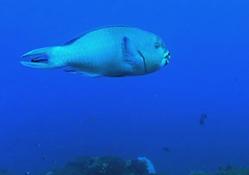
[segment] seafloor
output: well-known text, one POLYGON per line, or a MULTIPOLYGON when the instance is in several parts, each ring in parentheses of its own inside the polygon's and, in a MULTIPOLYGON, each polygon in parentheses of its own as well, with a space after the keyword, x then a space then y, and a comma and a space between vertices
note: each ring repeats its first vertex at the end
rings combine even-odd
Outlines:
MULTIPOLYGON (((57 169, 49 170, 39 175, 169 175, 164 173, 151 173, 149 165, 145 162, 137 159, 131 160, 125 160, 118 157, 107 156, 103 157, 80 157, 67 163, 64 167, 57 169)), ((189 175, 249 175, 249 168, 244 167, 237 168, 239 167, 234 167, 230 165, 223 167, 219 167, 216 172, 208 172, 202 171, 194 172, 189 172, 189 175)), ((13 175, 12 173, 4 169, 0 170, 0 175, 13 175)), ((31 175, 33 174, 27 171, 24 175, 31 175)))

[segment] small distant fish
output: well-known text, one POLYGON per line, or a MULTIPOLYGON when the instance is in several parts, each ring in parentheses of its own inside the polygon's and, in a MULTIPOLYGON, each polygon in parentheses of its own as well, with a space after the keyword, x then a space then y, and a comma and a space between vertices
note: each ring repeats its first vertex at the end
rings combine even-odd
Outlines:
POLYGON ((168 147, 164 147, 161 149, 165 152, 171 152, 170 148, 168 147))
POLYGON ((47 156, 43 154, 41 156, 41 160, 45 161, 46 159, 47 161, 47 156))
POLYGON ((203 113, 204 114, 201 114, 199 122, 200 125, 205 125, 206 123, 207 118, 207 114, 203 113))

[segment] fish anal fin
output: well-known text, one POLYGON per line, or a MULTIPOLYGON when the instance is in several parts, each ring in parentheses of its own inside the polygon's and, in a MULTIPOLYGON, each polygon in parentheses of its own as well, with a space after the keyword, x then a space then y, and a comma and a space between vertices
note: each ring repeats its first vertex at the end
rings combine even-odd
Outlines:
POLYGON ((103 75, 95 73, 82 72, 78 72, 81 74, 85 76, 91 77, 94 78, 100 77, 103 75))
POLYGON ((77 71, 73 69, 64 69, 64 72, 71 73, 76 73, 77 71))
POLYGON ((100 77, 101 75, 96 73, 92 73, 86 72, 76 69, 72 67, 67 67, 63 70, 65 71, 63 72, 72 73, 78 74, 90 77, 100 77))

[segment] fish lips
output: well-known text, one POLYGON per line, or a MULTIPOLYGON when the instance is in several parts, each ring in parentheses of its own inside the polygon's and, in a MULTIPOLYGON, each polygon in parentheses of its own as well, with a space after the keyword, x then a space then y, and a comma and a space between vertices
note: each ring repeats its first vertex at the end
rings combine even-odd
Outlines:
POLYGON ((169 64, 171 56, 169 51, 165 51, 164 56, 163 54, 163 58, 165 59, 165 66, 169 64))

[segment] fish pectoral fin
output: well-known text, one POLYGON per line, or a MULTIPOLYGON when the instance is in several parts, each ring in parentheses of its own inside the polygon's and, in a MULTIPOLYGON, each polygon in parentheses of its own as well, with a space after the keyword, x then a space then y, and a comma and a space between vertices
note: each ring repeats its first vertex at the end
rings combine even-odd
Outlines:
POLYGON ((122 44, 122 51, 124 62, 130 64, 128 65, 135 66, 140 65, 142 60, 135 46, 132 42, 128 37, 123 37, 122 44))

